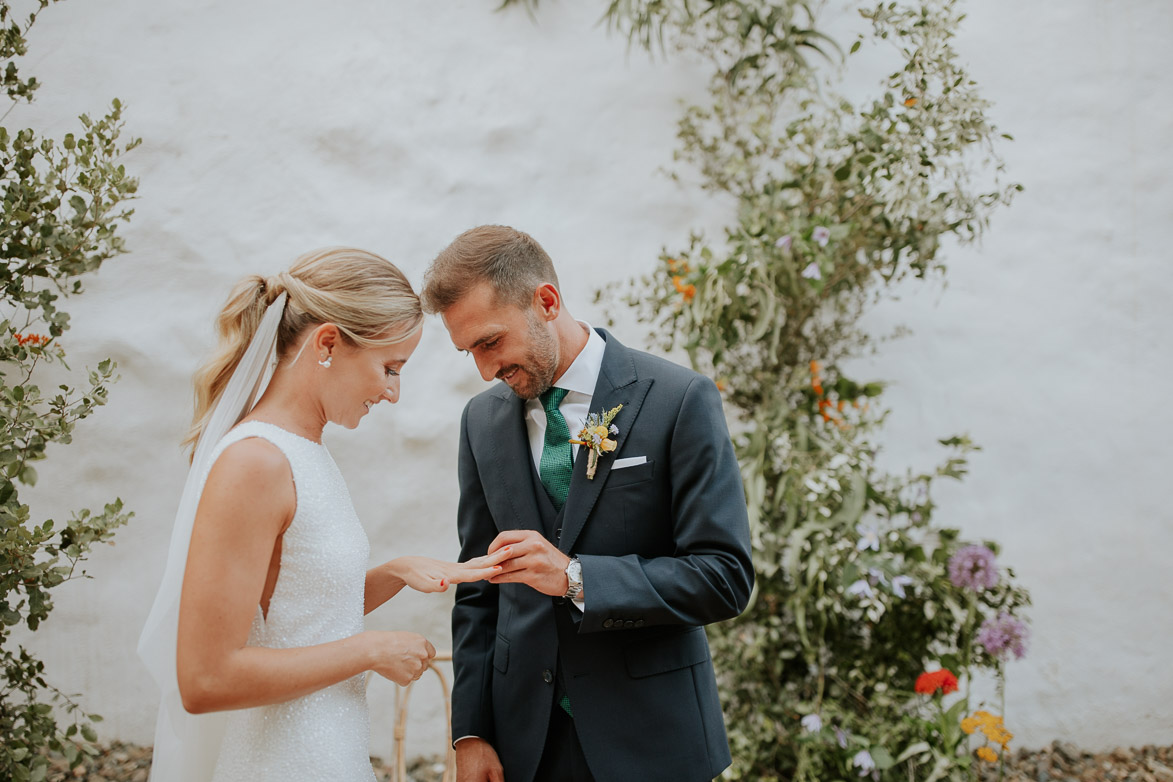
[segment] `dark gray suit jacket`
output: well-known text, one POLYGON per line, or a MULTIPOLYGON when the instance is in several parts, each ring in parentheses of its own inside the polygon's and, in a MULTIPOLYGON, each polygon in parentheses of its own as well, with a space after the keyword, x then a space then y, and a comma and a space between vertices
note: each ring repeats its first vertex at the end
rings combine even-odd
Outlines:
POLYGON ((454 737, 479 736, 492 742, 502 761, 507 782, 531 782, 539 762, 559 681, 571 699, 575 726, 592 773, 599 782, 711 780, 731 762, 704 625, 739 615, 747 603, 753 581, 748 524, 743 489, 717 389, 710 379, 667 361, 625 347, 601 329, 606 346, 591 412, 624 406, 613 422, 619 428, 617 451, 601 456, 594 480, 586 479, 587 448, 579 448, 567 502, 557 515, 542 490, 527 441, 524 402, 502 383, 470 400, 463 414, 459 457, 461 561, 484 554, 500 530, 538 529, 564 552, 581 559, 586 612, 520 584, 459 584, 453 618, 455 680, 452 696, 454 737), (648 463, 612 471, 615 458, 646 456, 648 463))

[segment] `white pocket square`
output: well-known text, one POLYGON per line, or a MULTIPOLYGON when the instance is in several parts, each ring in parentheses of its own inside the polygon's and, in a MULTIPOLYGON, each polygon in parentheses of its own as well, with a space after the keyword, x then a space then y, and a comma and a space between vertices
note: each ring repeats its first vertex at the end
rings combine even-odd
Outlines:
POLYGON ((646 456, 636 456, 632 457, 617 458, 612 465, 612 471, 644 464, 647 462, 646 456))

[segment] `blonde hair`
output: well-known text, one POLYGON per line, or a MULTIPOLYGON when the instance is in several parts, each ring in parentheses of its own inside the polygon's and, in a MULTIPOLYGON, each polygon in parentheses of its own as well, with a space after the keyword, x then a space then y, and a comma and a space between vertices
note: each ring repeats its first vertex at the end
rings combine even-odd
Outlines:
POLYGON ((312 251, 299 257, 288 270, 267 278, 252 274, 236 284, 215 322, 219 343, 215 353, 194 376, 195 406, 193 421, 183 444, 194 448, 228 382, 244 354, 269 305, 283 292, 288 296, 278 331, 276 349, 278 359, 284 361, 295 348, 299 336, 309 327, 327 323, 335 324, 348 342, 361 347, 385 346, 405 340, 420 330, 424 318, 419 298, 404 275, 394 264, 375 254, 355 248, 333 247, 312 251))

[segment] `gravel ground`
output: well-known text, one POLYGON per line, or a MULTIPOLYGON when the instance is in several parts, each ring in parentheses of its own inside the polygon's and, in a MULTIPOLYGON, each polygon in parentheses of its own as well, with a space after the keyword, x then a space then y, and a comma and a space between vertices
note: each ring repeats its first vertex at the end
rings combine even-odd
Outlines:
MULTIPOLYGON (((1118 748, 1110 752, 1098 753, 1085 752, 1069 744, 1057 741, 1040 750, 1020 750, 1006 760, 1005 782, 1173 782, 1173 746, 1165 747, 1118 748)), ((75 780, 87 782, 147 782, 151 748, 115 742, 99 748, 100 754, 71 772, 62 758, 53 758, 47 782, 65 782, 75 780)), ((417 758, 408 765, 409 782, 440 782, 443 767, 438 758, 417 758)), ((378 782, 390 782, 392 769, 377 758, 372 760, 378 782)), ((998 765, 984 766, 983 782, 998 780, 998 765)))

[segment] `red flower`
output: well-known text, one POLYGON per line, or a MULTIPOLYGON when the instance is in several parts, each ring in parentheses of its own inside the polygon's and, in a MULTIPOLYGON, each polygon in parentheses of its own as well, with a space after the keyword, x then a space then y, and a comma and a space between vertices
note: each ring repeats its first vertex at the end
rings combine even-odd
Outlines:
POLYGON ((941 669, 936 671, 922 673, 917 679, 915 686, 915 691, 921 694, 932 695, 940 691, 944 694, 948 694, 958 690, 958 681, 955 675, 947 669, 941 669))

